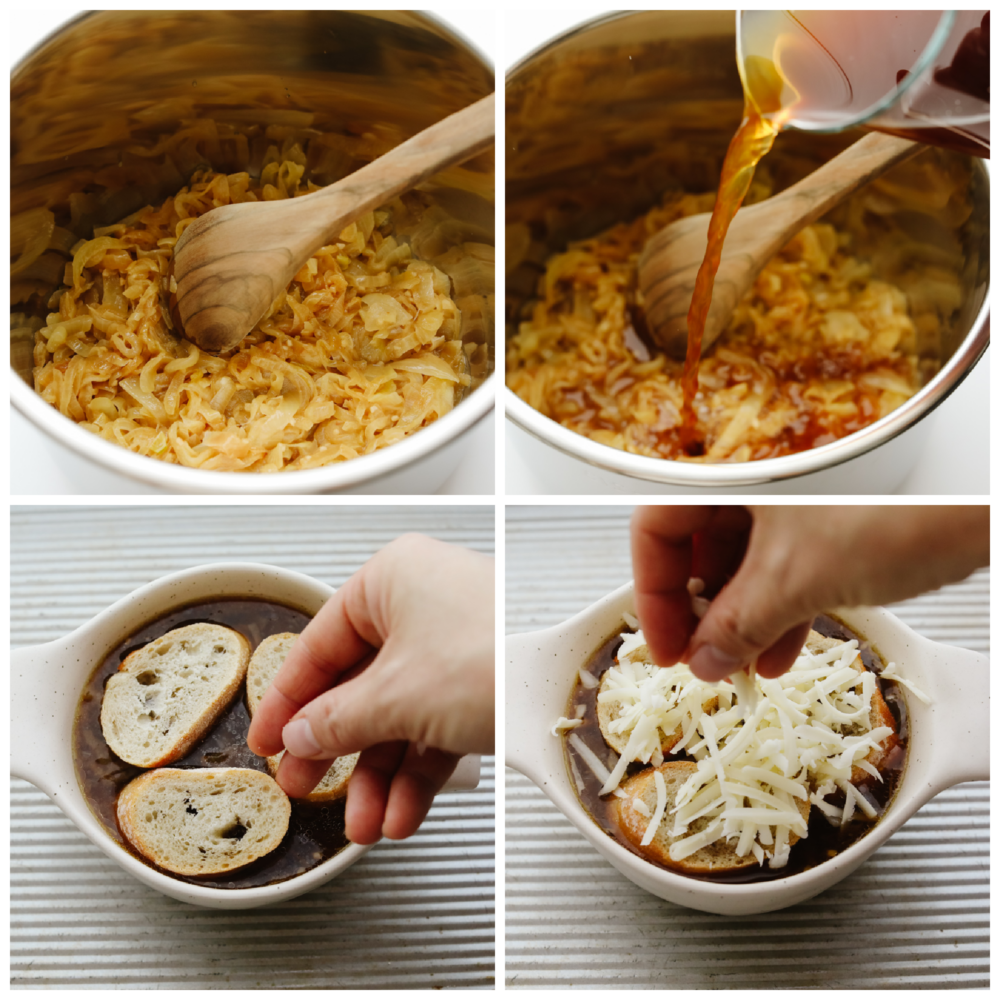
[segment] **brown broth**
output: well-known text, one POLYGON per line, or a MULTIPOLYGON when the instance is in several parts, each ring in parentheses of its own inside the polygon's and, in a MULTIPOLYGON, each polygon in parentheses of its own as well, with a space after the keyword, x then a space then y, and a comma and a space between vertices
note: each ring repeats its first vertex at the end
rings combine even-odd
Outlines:
MULTIPOLYGON (((831 825, 819 809, 810 810, 808 835, 791 847, 788 865, 778 869, 756 866, 732 872, 701 874, 681 873, 653 861, 622 834, 614 819, 610 796, 601 797, 599 793, 602 783, 565 737, 563 743, 571 782, 584 808, 602 830, 630 852, 659 867, 706 881, 736 883, 768 881, 801 873, 835 856, 868 833, 877 821, 857 820, 842 829, 831 825)), ((899 731, 900 745, 887 759, 883 772, 884 782, 869 781, 858 787, 881 817, 898 786, 905 761, 908 727, 905 705, 897 685, 879 678, 877 683, 895 719, 899 731)), ((571 730, 611 769, 617 756, 604 741, 597 719, 596 700, 599 687, 588 689, 577 681, 565 715, 574 719, 577 705, 584 704, 583 725, 571 730)), ((885 666, 876 652, 859 636, 838 620, 821 614, 812 625, 815 630, 828 637, 859 640, 860 654, 865 668, 879 675, 885 666)), ((615 634, 605 641, 586 664, 586 670, 599 679, 615 662, 616 653, 622 642, 620 634, 615 634)), ((627 769, 626 776, 637 774, 649 766, 633 762, 627 769)), ((694 760, 688 754, 666 755, 666 760, 694 760)), ((843 793, 827 798, 832 804, 843 805, 843 793)))
MULTIPOLYGON (((111 838, 148 866, 180 881, 222 889, 239 889, 274 884, 302 874, 338 853, 349 844, 345 834, 343 798, 331 803, 315 803, 293 800, 288 832, 275 851, 235 871, 207 877, 184 877, 156 866, 132 848, 119 829, 115 810, 119 791, 146 770, 122 761, 106 744, 99 720, 105 684, 128 654, 176 628, 200 622, 218 623, 242 633, 254 650, 265 637, 282 632, 301 632, 312 616, 295 609, 259 599, 222 599, 186 606, 142 626, 106 656, 87 682, 78 706, 73 735, 73 752, 78 781, 91 810, 111 838)), ((245 742, 250 720, 246 704, 245 684, 241 684, 238 694, 198 745, 189 754, 168 766, 178 768, 232 767, 249 768, 267 773, 267 762, 250 751, 245 742)))

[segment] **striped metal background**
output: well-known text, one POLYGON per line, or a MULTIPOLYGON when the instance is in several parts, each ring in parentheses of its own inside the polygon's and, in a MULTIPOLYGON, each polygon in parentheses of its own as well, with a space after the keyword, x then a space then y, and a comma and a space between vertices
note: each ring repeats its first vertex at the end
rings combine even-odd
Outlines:
MULTIPOLYGON (((493 758, 484 758, 482 781, 476 791, 441 795, 418 834, 403 843, 383 842, 342 875, 303 897, 272 907, 236 913, 204 909, 172 900, 135 881, 94 847, 44 795, 25 781, 11 780, 10 968, 13 987, 189 989, 492 987, 494 983, 495 780, 493 758)), ((485 552, 493 552, 494 507, 325 506, 229 507, 11 508, 11 642, 15 646, 46 642, 64 635, 136 587, 166 573, 202 563, 233 558, 276 563, 338 586, 377 549, 404 531, 420 531, 485 552)))
MULTIPOLYGON (((925 806, 856 873, 817 898, 776 913, 745 917, 712 916, 665 902, 641 890, 605 862, 539 790, 516 771, 505 770, 505 974, 508 987, 659 988, 984 988, 989 986, 989 783, 966 783, 942 793, 925 806)), ((506 511, 506 626, 509 634, 557 624, 631 578, 627 509, 576 507, 508 507, 506 511)), ((913 628, 932 639, 989 652, 989 574, 982 570, 963 583, 893 606, 893 611, 913 628)))

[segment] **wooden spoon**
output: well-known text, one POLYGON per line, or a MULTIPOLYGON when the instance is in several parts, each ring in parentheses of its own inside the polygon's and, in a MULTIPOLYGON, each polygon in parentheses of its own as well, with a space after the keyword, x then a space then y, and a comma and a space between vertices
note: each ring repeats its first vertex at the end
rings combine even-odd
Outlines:
MULTIPOLYGON (((737 304, 753 283, 765 264, 798 232, 869 181, 924 148, 920 143, 880 133, 870 133, 793 186, 761 203, 739 209, 726 236, 702 343, 703 353, 725 329, 737 304)), ((709 214, 698 214, 671 223, 648 241, 638 261, 638 283, 650 333, 667 354, 683 361, 687 343, 687 319, 697 272, 706 251, 709 214)))
POLYGON ((439 171, 483 151, 495 141, 495 95, 490 95, 428 128, 352 174, 312 194, 291 199, 234 204, 213 209, 186 228, 175 246, 174 273, 177 283, 177 307, 186 337, 208 352, 221 352, 235 347, 256 325, 273 301, 317 249, 335 239, 344 228, 365 213, 412 188, 439 171))

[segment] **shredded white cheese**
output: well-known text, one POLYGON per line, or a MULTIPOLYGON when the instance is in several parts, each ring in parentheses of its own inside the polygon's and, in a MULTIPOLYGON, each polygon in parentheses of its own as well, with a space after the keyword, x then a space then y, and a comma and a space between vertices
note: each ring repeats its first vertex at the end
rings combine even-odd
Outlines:
POLYGON ((564 717, 560 717, 556 722, 550 731, 553 736, 558 736, 584 724, 582 718, 571 719, 564 717))
POLYGON ((642 839, 640 846, 648 846, 651 842, 662 819, 666 808, 667 800, 665 783, 662 773, 656 769, 653 774, 657 797, 657 801, 653 815, 642 839))
POLYGON ((687 587, 690 597, 692 610, 696 617, 700 619, 704 617, 708 610, 710 605, 710 601, 700 596, 704 589, 704 581, 699 578, 691 578, 688 582, 687 587))
POLYGON ((900 684, 908 690, 924 704, 931 705, 931 699, 911 681, 908 680, 899 675, 895 662, 890 662, 882 672, 880 676, 884 679, 893 681, 900 684))
MULTIPOLYGON (((893 730, 872 724, 872 699, 877 686, 873 674, 859 669, 857 641, 837 642, 815 652, 805 647, 790 671, 775 680, 748 676, 717 688, 699 681, 685 664, 662 669, 649 662, 632 662, 646 644, 641 631, 624 635, 617 662, 601 679, 597 702, 616 708, 609 729, 627 738, 626 748, 610 772, 574 733, 569 738, 602 783, 601 794, 622 793, 619 785, 631 761, 659 764, 665 751, 685 751, 698 762, 696 772, 678 789, 669 812, 662 774, 654 770, 658 799, 641 844, 651 843, 660 824, 671 817, 671 858, 677 861, 719 840, 735 841, 735 852, 776 868, 786 865, 792 839, 808 835, 800 804, 814 804, 835 823, 848 823, 857 810, 872 819, 876 814, 872 805, 850 781, 855 766, 878 778, 878 770, 864 760, 893 730), (842 810, 824 800, 839 788, 847 796, 842 810), (690 824, 706 818, 708 826, 695 834, 690 824)), ((882 676, 904 683, 895 671, 886 670, 882 676)))
POLYGON ((736 691, 737 699, 744 713, 744 717, 749 717, 754 713, 757 704, 756 673, 756 660, 750 666, 748 671, 740 670, 731 675, 729 679, 736 691))

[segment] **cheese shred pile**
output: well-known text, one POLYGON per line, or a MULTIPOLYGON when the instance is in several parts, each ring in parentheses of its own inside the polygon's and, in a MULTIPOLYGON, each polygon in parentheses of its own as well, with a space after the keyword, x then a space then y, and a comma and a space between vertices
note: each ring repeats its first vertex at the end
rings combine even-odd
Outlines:
POLYGON ((872 724, 872 706, 877 687, 875 675, 858 667, 858 641, 833 642, 817 652, 805 647, 789 671, 777 679, 754 678, 755 700, 751 706, 741 705, 741 693, 730 685, 711 686, 695 677, 684 663, 663 669, 642 659, 643 634, 624 633, 617 664, 604 673, 597 705, 611 704, 617 711, 609 726, 612 733, 629 735, 627 745, 612 773, 605 772, 601 795, 617 790, 630 762, 656 763, 662 749, 689 754, 698 767, 679 789, 670 810, 661 774, 655 771, 657 803, 642 843, 650 844, 661 822, 670 823, 670 857, 676 862, 717 841, 735 842, 735 853, 779 869, 788 862, 790 838, 806 837, 808 806, 815 805, 837 824, 847 824, 858 810, 871 819, 876 811, 851 780, 857 768, 880 781, 879 771, 865 758, 894 732, 890 727, 872 724), (830 805, 825 799, 839 789, 846 796, 843 808, 830 805), (698 833, 688 831, 696 820, 707 820, 698 833))

